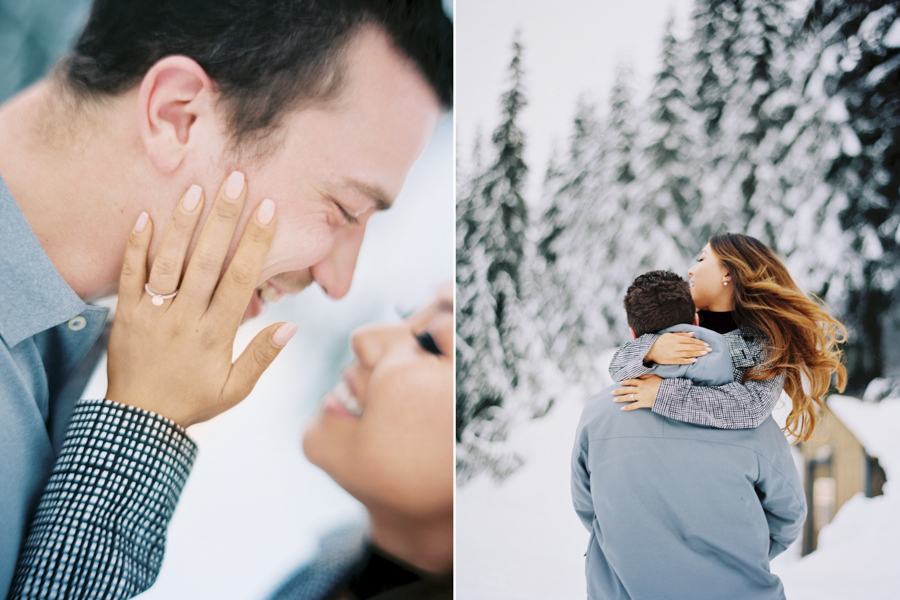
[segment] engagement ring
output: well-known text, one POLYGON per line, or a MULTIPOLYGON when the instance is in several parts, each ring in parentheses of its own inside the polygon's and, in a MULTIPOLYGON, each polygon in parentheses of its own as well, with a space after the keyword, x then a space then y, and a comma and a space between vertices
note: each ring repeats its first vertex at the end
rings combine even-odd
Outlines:
POLYGON ((178 289, 171 293, 166 295, 158 294, 152 291, 149 287, 149 283, 145 283, 144 289, 148 294, 152 296, 152 304, 155 306, 161 306, 165 300, 174 298, 178 294, 178 289))

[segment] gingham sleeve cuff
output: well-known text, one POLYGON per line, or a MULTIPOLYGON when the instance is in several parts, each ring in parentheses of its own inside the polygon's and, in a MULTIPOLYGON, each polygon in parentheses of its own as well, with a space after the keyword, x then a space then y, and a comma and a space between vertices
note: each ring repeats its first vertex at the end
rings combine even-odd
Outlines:
MULTIPOLYGON (((691 388, 691 381, 681 378, 671 378, 661 380, 651 411, 668 418, 685 421, 684 414, 686 410, 687 396, 691 388)), ((698 424, 708 424, 706 423, 697 423, 694 421, 689 421, 698 424)))
POLYGON ((82 400, 76 405, 62 449, 41 498, 20 556, 10 599, 76 598, 109 599, 129 599, 151 586, 157 575, 163 558, 166 530, 195 458, 197 449, 182 427, 158 414, 107 400, 82 400))
POLYGON ((660 336, 659 334, 645 334, 622 345, 616 353, 610 363, 609 372, 611 377, 616 383, 629 379, 635 378, 650 372, 652 367, 645 366, 643 361, 653 345, 660 336))

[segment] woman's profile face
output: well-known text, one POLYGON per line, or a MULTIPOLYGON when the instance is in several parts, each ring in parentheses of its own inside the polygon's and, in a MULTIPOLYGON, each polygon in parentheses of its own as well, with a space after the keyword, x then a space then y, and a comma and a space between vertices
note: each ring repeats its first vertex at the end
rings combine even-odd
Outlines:
POLYGON ((702 250, 696 264, 689 269, 691 294, 696 308, 700 310, 708 310, 718 312, 724 312, 734 310, 734 302, 733 287, 727 269, 707 243, 702 250))
POLYGON ((453 345, 453 286, 448 282, 439 289, 429 304, 400 323, 369 326, 357 330, 350 339, 356 360, 344 370, 342 381, 323 398, 322 405, 307 427, 303 441, 306 456, 370 509, 380 509, 412 518, 452 517, 454 476, 453 345))

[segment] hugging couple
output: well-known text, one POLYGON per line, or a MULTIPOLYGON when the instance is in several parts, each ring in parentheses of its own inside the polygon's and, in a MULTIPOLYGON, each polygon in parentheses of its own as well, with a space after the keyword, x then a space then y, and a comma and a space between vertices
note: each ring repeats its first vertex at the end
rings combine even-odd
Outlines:
MULTIPOLYGON (((348 292, 367 222, 375 212, 389 208, 452 96, 452 25, 437 1, 297 0, 287 2, 196 0, 169 2, 96 0, 77 46, 52 74, 0 107, 0 449, 0 598, 130 599, 152 585, 162 562, 167 526, 194 460, 196 447, 184 429, 239 404, 298 328, 283 322, 262 330, 233 363, 234 337, 242 320, 259 313, 266 298, 299 292, 314 281, 335 300, 348 292), (108 389, 105 399, 78 399, 103 347, 106 310, 89 303, 118 292, 117 310, 109 338, 108 389)), ((305 455, 366 506, 369 522, 328 535, 317 558, 297 570, 271 597, 280 599, 451 598, 453 557, 453 292, 447 283, 430 303, 400 323, 361 329, 351 337, 355 359, 308 426, 303 443, 305 455)))
POLYGON ((811 435, 835 373, 837 389, 843 389, 847 377, 838 346, 847 338, 844 327, 801 291, 777 256, 758 240, 742 234, 713 235, 690 271, 690 282, 669 271, 653 271, 638 277, 625 293, 624 304, 633 340, 622 347, 611 360, 610 374, 617 383, 588 400, 577 429, 572 459, 572 496, 576 512, 591 535, 585 558, 588 598, 690 600, 736 598, 743 600, 785 599, 780 579, 769 571, 769 562, 799 537, 806 514, 805 496, 785 434, 805 442, 811 435), (783 390, 792 402, 783 432, 770 416, 783 390))

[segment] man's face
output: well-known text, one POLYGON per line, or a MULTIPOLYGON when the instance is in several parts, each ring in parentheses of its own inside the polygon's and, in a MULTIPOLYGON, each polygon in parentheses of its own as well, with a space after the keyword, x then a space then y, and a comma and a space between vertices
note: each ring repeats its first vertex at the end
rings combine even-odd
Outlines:
MULTIPOLYGON (((260 275, 262 297, 272 299, 286 293, 297 293, 315 280, 331 298, 341 298, 348 292, 367 223, 374 213, 389 207, 400 191, 409 170, 425 146, 440 115, 439 99, 413 64, 392 47, 386 35, 376 28, 366 28, 345 48, 344 88, 330 104, 298 110, 285 118, 282 130, 283 142, 273 154, 261 160, 256 167, 242 168, 247 175, 248 197, 240 232, 258 203, 268 197, 275 202, 278 221, 275 236, 260 275)), ((258 292, 249 306, 247 316, 256 316, 263 307, 258 292)), ((220 182, 230 169, 215 168, 220 182)), ((206 186, 207 195, 217 187, 206 186)))

